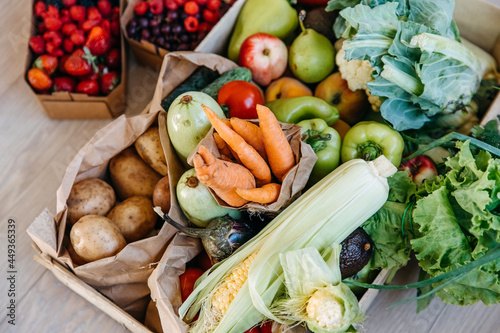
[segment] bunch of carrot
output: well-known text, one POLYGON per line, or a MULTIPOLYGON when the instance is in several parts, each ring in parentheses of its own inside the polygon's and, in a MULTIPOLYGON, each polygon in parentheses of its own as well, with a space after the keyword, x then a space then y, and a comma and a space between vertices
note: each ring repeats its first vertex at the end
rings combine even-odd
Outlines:
POLYGON ((216 158, 209 149, 201 145, 193 158, 193 163, 199 180, 214 191, 219 197, 229 205, 235 207, 240 207, 250 201, 265 204, 274 202, 278 199, 281 189, 281 183, 289 171, 296 163, 291 147, 275 116, 269 108, 257 104, 257 110, 259 126, 240 118, 221 119, 208 107, 203 105, 204 111, 215 130, 214 139, 222 158, 216 158), (273 175, 278 180, 273 182, 273 175))

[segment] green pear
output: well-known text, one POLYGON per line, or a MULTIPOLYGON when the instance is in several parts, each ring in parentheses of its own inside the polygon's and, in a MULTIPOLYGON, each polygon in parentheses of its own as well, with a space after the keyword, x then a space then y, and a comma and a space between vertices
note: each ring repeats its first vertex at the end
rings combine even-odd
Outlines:
POLYGON ((320 81, 327 77, 333 71, 335 64, 335 51, 331 42, 323 35, 311 29, 305 29, 303 22, 303 12, 299 20, 302 31, 293 42, 289 51, 289 65, 294 75, 300 80, 306 83, 315 83, 320 81))

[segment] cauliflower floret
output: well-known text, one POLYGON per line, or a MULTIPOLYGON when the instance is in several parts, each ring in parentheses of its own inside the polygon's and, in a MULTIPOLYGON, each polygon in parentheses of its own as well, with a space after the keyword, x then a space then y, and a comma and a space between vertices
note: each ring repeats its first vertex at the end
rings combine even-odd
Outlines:
POLYGON ((367 88, 367 83, 373 80, 372 75, 373 68, 370 65, 369 61, 365 60, 349 60, 344 59, 345 55, 345 49, 343 45, 337 52, 336 57, 336 63, 343 79, 347 81, 348 88, 353 91, 361 89, 365 90, 368 97, 368 100, 374 111, 379 111, 382 103, 378 96, 371 95, 368 86, 367 88))

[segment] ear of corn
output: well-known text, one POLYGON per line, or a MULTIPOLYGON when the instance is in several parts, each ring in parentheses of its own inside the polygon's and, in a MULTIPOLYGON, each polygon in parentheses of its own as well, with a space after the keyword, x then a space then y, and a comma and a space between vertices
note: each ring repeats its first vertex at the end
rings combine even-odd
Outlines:
POLYGON ((280 262, 280 253, 313 246, 321 253, 326 253, 332 244, 339 243, 379 209, 386 201, 389 189, 385 178, 393 174, 397 169, 382 155, 374 161, 368 163, 362 160, 352 160, 343 164, 310 189, 266 226, 258 235, 241 247, 228 258, 213 268, 210 273, 203 276, 193 292, 179 310, 179 314, 189 322, 201 308, 200 318, 191 329, 192 332, 241 333, 255 325, 266 317, 282 323, 270 310, 274 301, 285 292, 283 269, 280 262), (224 301, 214 300, 222 296, 222 291, 218 293, 218 288, 224 288, 226 279, 230 280, 232 273, 236 271, 239 264, 253 256, 253 261, 244 264, 249 267, 248 276, 239 291, 228 299, 233 298, 222 315, 213 311, 224 301))

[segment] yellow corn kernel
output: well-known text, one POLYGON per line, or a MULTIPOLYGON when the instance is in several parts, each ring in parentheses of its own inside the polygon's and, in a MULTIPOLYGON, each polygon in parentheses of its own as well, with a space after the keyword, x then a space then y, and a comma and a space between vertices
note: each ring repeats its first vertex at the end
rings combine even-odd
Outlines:
POLYGON ((238 292, 245 282, 248 276, 248 271, 251 264, 257 253, 256 251, 255 253, 246 258, 243 262, 241 262, 223 282, 214 294, 212 300, 212 309, 217 312, 217 315, 221 317, 224 315, 228 307, 238 292))

